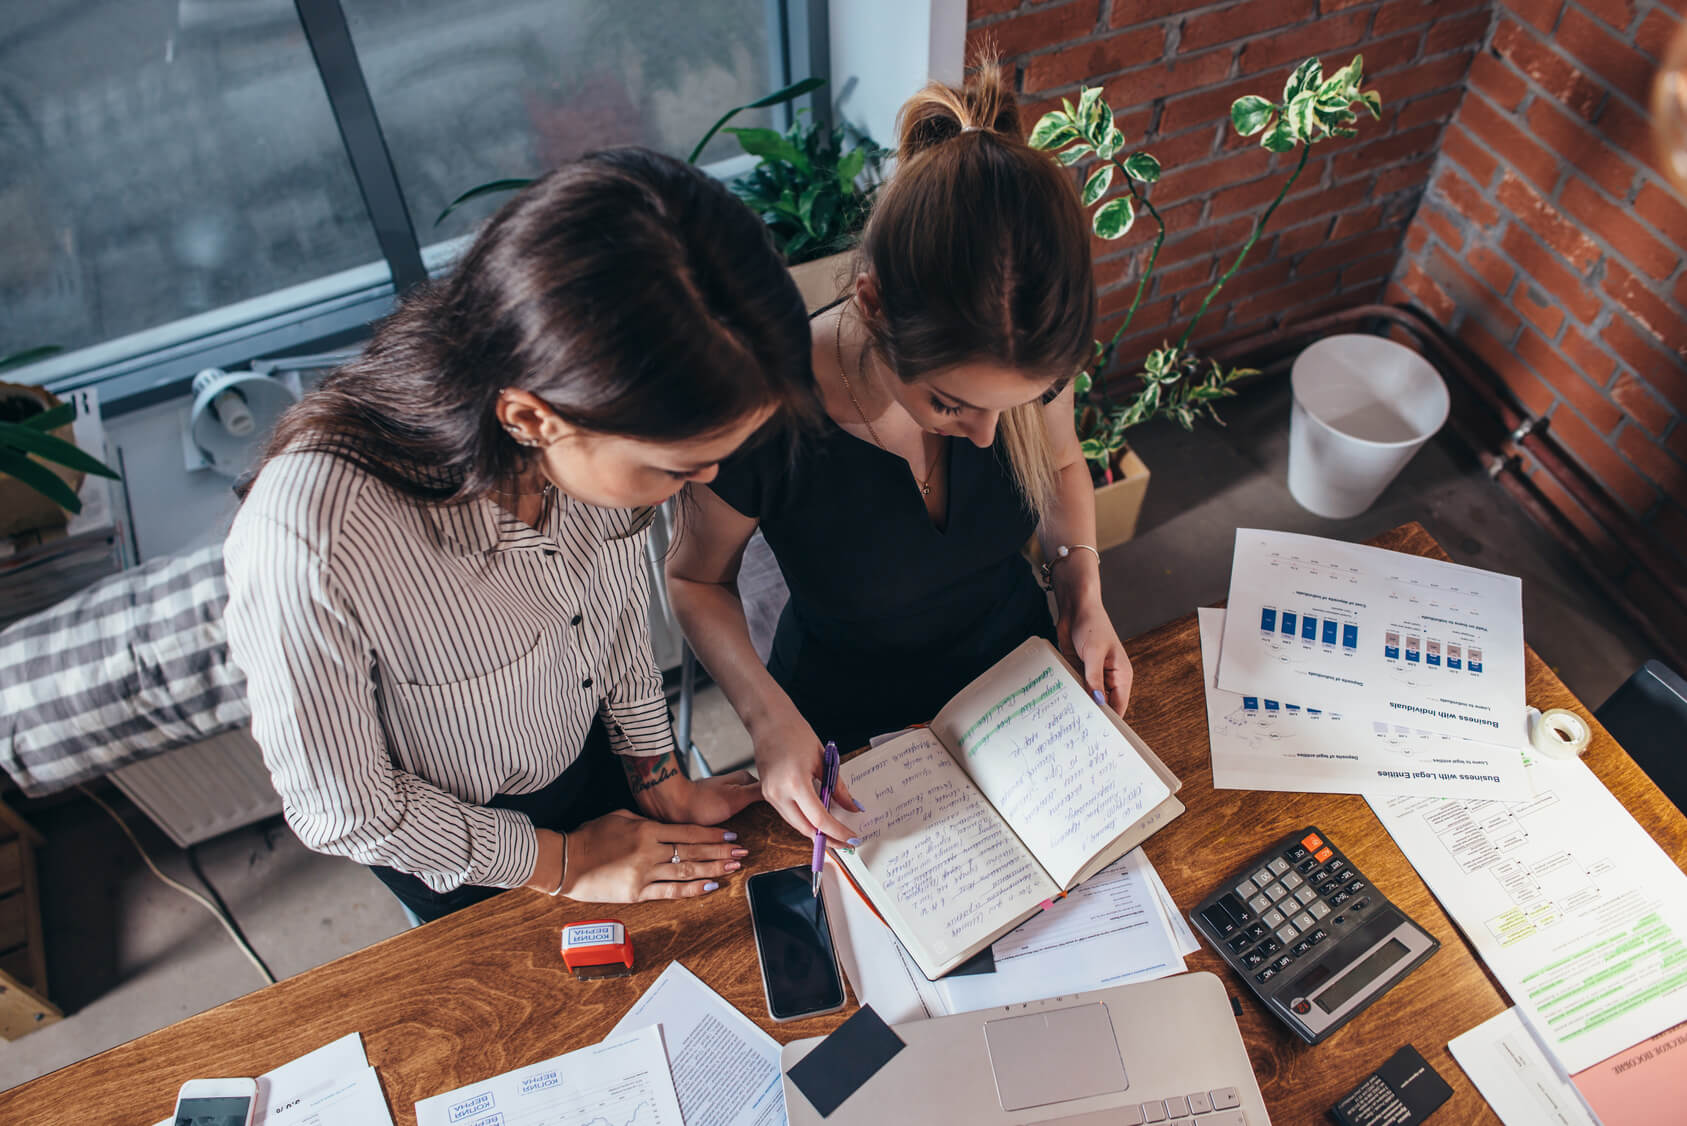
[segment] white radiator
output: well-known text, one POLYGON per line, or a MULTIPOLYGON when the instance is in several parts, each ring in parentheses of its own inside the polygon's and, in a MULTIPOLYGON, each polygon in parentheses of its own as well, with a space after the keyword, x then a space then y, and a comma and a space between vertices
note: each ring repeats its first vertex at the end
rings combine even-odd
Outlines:
POLYGON ((281 802, 272 785, 258 747, 245 727, 123 768, 109 775, 113 782, 182 848, 281 813, 281 802))

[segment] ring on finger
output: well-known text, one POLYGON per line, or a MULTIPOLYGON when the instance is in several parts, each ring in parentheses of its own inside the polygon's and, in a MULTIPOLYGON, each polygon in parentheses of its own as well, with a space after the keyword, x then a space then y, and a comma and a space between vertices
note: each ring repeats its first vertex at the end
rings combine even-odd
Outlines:
POLYGON ((680 850, 679 846, 676 842, 673 846, 672 854, 670 860, 670 864, 677 864, 681 863, 680 850))

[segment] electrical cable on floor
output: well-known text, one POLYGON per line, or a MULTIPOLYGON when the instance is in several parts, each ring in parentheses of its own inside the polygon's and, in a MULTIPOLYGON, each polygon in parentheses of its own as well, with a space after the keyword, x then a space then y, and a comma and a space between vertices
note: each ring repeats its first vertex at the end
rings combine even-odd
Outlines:
MULTIPOLYGON (((198 902, 217 919, 243 953, 259 971, 268 983, 275 984, 276 978, 239 930, 226 910, 200 893, 165 874, 157 865, 122 817, 105 801, 85 786, 79 785, 79 789, 110 815, 131 842, 153 874, 167 885, 198 902)), ((205 879, 195 859, 190 855, 190 862, 201 879, 205 879)), ((215 890, 206 879, 206 886, 216 895, 215 890)))

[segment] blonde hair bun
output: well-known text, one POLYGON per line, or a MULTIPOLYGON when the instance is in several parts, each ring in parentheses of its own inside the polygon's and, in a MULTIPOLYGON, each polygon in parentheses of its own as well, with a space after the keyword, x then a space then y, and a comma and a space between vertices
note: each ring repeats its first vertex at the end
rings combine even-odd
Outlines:
POLYGON ((978 64, 961 90, 936 82, 929 83, 906 102, 898 114, 898 157, 904 161, 964 133, 987 131, 1020 141, 1024 140, 1016 98, 1006 84, 1000 64, 994 57, 984 57, 978 64))

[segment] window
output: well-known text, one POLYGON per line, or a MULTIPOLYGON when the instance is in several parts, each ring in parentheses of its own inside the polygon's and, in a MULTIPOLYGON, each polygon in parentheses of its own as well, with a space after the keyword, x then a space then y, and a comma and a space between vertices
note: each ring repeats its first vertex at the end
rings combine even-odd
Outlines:
MULTIPOLYGON (((438 212, 461 191, 490 179, 531 175, 597 147, 636 142, 683 156, 720 113, 824 67, 824 3, 808 0, 252 0, 41 0, 0 11, 0 354, 52 344, 64 353, 10 375, 64 390, 97 383, 109 413, 181 393, 195 371, 349 340, 392 307, 395 289, 446 263, 456 244, 502 201, 480 200, 436 226, 438 212)), ((735 125, 783 124, 784 108, 746 112, 735 125)), ((705 165, 737 153, 724 135, 700 158, 705 165)))

